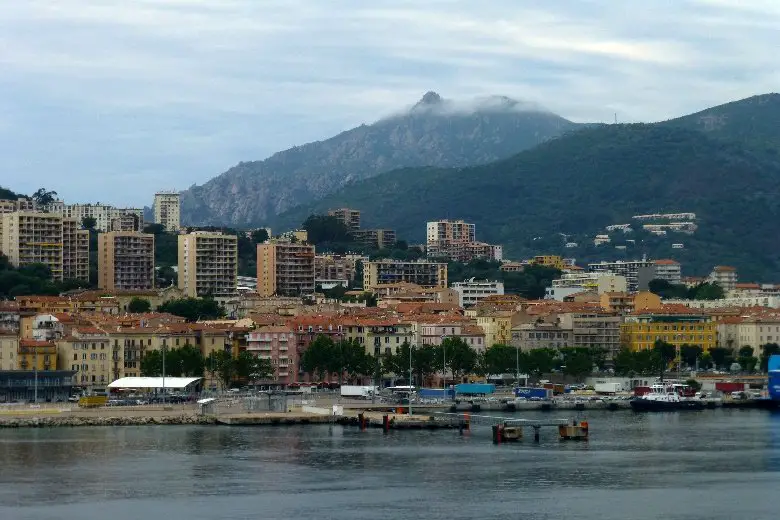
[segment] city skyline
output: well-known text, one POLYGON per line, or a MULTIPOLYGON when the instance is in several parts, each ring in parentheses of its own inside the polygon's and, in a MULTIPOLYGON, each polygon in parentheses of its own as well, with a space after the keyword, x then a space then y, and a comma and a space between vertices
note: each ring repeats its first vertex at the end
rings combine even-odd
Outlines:
POLYGON ((9 78, 0 85, 0 148, 7 187, 27 194, 44 185, 70 202, 104 202, 117 205, 150 205, 156 188, 183 189, 212 178, 242 160, 258 160, 289 147, 324 138, 393 113, 414 103, 427 90, 437 90, 444 98, 461 99, 498 94, 536 103, 575 121, 644 121, 660 120, 772 90, 777 81, 772 50, 780 7, 765 0, 734 5, 720 0, 678 2, 673 9, 636 3, 572 2, 550 6, 515 1, 476 6, 465 2, 375 2, 368 6, 342 0, 326 8, 311 1, 277 3, 269 1, 106 2, 88 6, 69 0, 52 5, 42 2, 2 5, 0 23, 7 40, 0 57, 9 78))

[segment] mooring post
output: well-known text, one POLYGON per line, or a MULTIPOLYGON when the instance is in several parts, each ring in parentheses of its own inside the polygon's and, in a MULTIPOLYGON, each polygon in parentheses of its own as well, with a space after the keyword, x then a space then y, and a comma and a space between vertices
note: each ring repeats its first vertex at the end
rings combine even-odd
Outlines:
POLYGON ((361 430, 365 430, 366 429, 364 413, 362 413, 362 412, 358 414, 359 424, 359 426, 361 430))
POLYGON ((384 432, 388 432, 389 430, 389 417, 388 415, 384 415, 383 418, 383 426, 384 432))
POLYGON ((534 426, 534 440, 535 442, 539 442, 540 440, 540 427, 538 426, 534 426))

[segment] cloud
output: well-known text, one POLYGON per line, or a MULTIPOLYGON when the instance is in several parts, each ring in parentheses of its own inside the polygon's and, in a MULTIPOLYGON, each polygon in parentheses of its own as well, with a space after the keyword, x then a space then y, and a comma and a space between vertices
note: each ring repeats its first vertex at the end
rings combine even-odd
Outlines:
POLYGON ((45 185, 73 201, 101 201, 134 205, 149 204, 155 189, 182 189, 203 182, 241 160, 262 159, 276 151, 329 136, 362 123, 369 123, 415 103, 425 91, 433 90, 468 107, 467 99, 505 95, 579 121, 641 121, 660 120, 774 89, 778 79, 776 60, 780 4, 770 0, 680 0, 673 2, 570 0, 566 2, 439 0, 334 0, 327 2, 312 0, 32 0, 0 3, 0 157, 1 184, 27 193, 45 185))

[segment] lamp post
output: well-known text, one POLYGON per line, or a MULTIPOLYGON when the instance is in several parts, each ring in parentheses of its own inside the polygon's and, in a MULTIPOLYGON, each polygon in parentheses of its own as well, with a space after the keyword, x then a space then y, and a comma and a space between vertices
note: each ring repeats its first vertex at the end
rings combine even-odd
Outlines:
POLYGON ((38 372, 37 365, 38 353, 38 349, 33 345, 34 357, 34 403, 37 404, 38 398, 38 372))
POLYGON ((443 357, 443 379, 442 384, 443 394, 443 398, 446 399, 446 344, 445 346, 446 335, 441 335, 441 342, 443 357))
POLYGON ((372 404, 376 403, 375 402, 376 394, 379 387, 380 369, 380 352, 381 338, 375 335, 374 340, 375 369, 374 380, 374 391, 372 391, 372 404))
POLYGON ((518 387, 519 385, 519 343, 516 343, 516 378, 515 382, 518 387))
POLYGON ((166 366, 166 354, 167 346, 165 342, 163 342, 162 349, 162 393, 163 405, 167 404, 166 403, 165 386, 166 366))
POLYGON ((412 395, 413 381, 412 358, 412 346, 410 343, 409 348, 409 405, 408 412, 411 417, 412 414, 412 395))

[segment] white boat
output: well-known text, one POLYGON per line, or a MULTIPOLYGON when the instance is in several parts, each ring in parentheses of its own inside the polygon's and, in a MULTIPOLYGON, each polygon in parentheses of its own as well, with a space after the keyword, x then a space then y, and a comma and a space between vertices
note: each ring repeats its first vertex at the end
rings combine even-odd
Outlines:
POLYGON ((691 389, 686 385, 675 383, 668 384, 662 383, 657 383, 651 386, 651 391, 647 394, 633 398, 630 402, 632 409, 636 411, 666 411, 689 410, 700 410, 706 407, 706 401, 691 396, 691 389))

